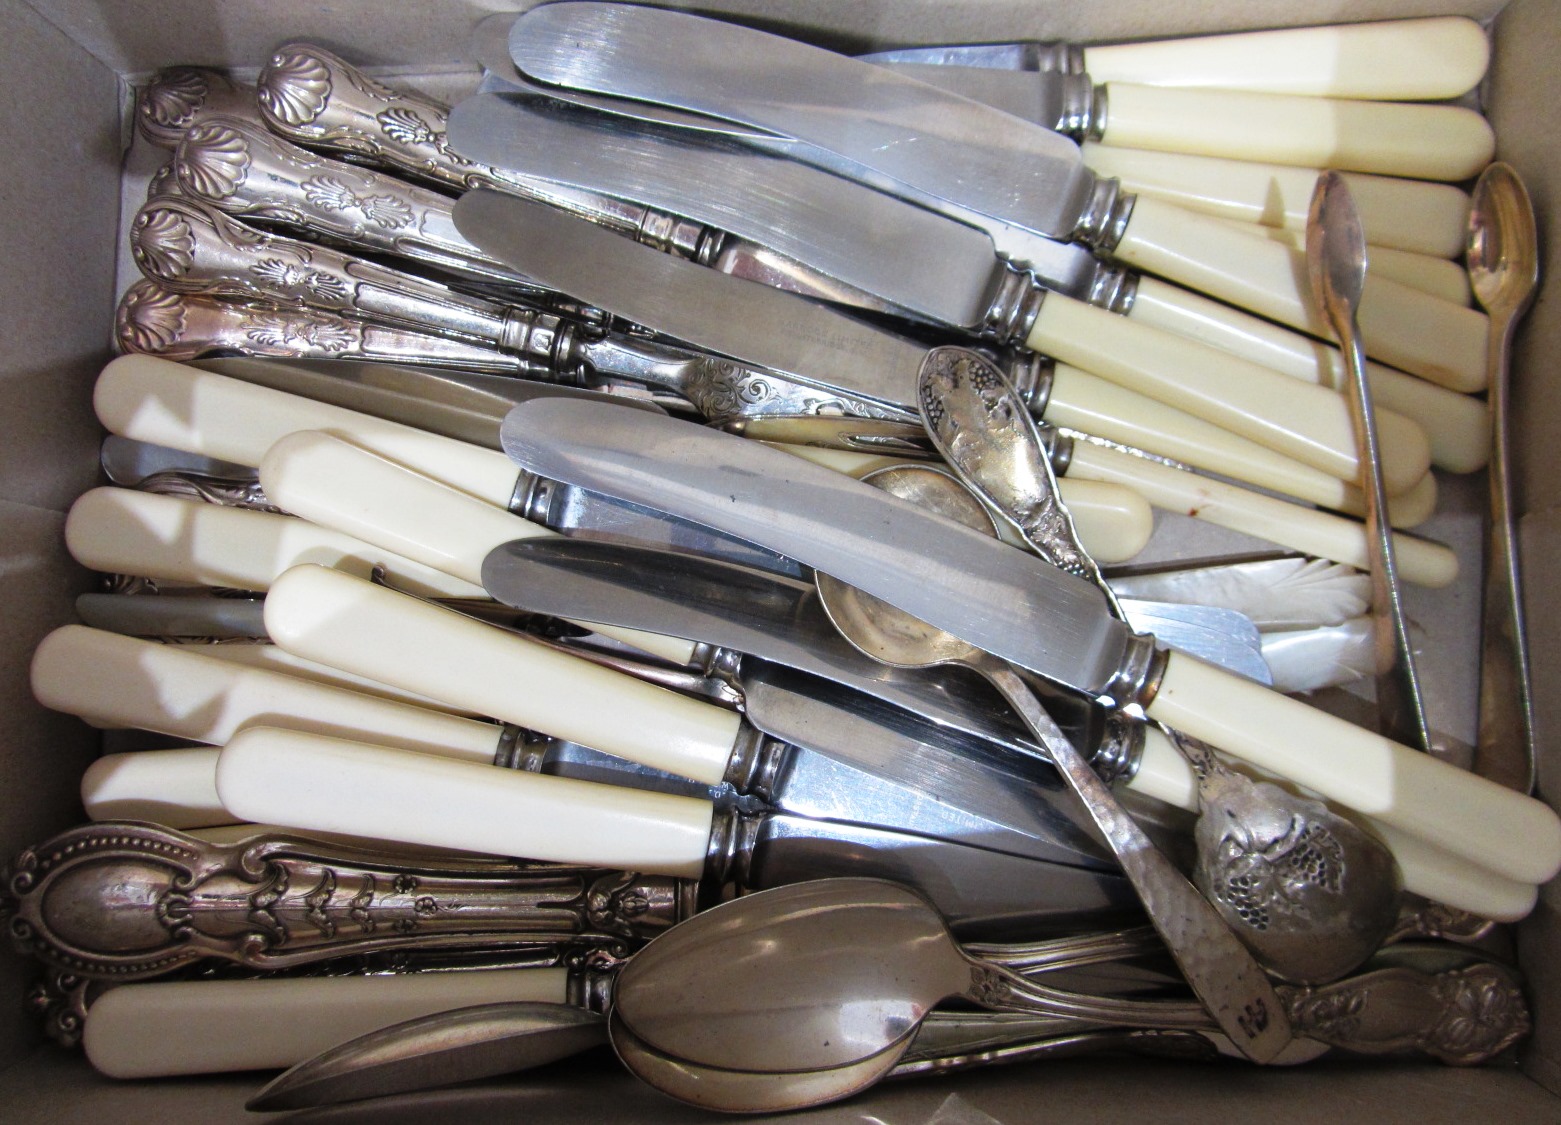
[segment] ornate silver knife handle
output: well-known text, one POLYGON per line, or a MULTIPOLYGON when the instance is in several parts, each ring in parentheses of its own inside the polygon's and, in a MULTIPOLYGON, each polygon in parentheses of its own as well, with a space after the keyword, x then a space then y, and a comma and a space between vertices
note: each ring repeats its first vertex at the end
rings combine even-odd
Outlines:
POLYGON ((289 227, 362 250, 391 255, 465 278, 538 289, 526 279, 481 252, 459 235, 450 216, 450 198, 380 172, 312 153, 273 134, 259 124, 239 116, 219 115, 204 118, 187 131, 176 152, 175 169, 182 192, 235 216, 289 227))
POLYGON ((115 341, 121 351, 153 354, 181 362, 221 353, 283 358, 347 358, 462 369, 501 374, 528 374, 528 366, 521 357, 461 341, 367 323, 316 310, 231 302, 203 296, 176 293, 144 278, 127 289, 116 310, 115 341))
POLYGON ((233 113, 244 114, 254 112, 255 90, 236 82, 222 71, 203 67, 180 66, 159 70, 148 83, 137 90, 135 114, 138 131, 148 142, 166 149, 174 149, 192 124, 206 115, 233 113))
POLYGON ((5 880, 9 932, 20 949, 76 977, 122 981, 158 976, 210 957, 262 970, 282 969, 331 958, 396 949, 490 949, 595 938, 620 955, 694 912, 695 882, 671 877, 556 865, 446 859, 402 862, 357 849, 282 835, 262 835, 230 845, 214 845, 150 823, 109 822, 80 826, 19 854, 5 880))

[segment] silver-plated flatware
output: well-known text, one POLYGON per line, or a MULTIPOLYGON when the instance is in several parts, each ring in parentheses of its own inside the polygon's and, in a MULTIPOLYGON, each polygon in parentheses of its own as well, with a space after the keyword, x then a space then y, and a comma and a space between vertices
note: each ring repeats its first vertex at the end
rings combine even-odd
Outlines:
POLYGON ((1478 737, 1473 767, 1479 773, 1526 793, 1535 785, 1534 704, 1530 682, 1516 522, 1511 477, 1511 411, 1510 356, 1517 325, 1533 300, 1539 274, 1539 245, 1532 205, 1521 179, 1509 164, 1493 163, 1476 182, 1469 229, 1468 264, 1475 296, 1492 317, 1489 358, 1492 451, 1488 469, 1491 514, 1486 550, 1481 645, 1481 676, 1478 737))
POLYGON ((1364 232, 1345 179, 1331 170, 1320 175, 1312 200, 1306 233, 1306 257, 1313 299, 1327 317, 1345 355, 1350 378, 1345 388, 1360 454, 1361 486, 1366 501, 1365 524, 1371 559, 1372 606, 1376 646, 1376 697, 1380 729, 1393 740, 1430 752, 1431 738, 1401 592, 1392 533, 1387 515, 1388 497, 1381 462, 1382 441, 1365 366, 1365 350, 1357 315, 1366 282, 1367 254, 1364 232))

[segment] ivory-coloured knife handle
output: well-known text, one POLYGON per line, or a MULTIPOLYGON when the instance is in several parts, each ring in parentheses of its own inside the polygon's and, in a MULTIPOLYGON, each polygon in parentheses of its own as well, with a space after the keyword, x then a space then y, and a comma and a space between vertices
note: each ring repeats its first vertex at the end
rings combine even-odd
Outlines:
MULTIPOLYGON (((1304 231, 1310 198, 1321 169, 1116 147, 1089 142, 1081 146, 1086 164, 1100 175, 1118 178, 1124 190, 1178 204, 1190 210, 1255 224, 1304 231)), ((1463 255, 1470 196, 1453 185, 1401 178, 1345 173, 1345 179, 1357 203, 1369 244, 1453 259, 1463 255)))
POLYGON ((88 1060, 98 1071, 113 1078, 130 1079, 289 1067, 334 1046, 380 1028, 441 1011, 500 1001, 568 1002, 567 968, 527 968, 469 972, 442 972, 251 980, 173 981, 122 985, 104 993, 89 1007, 81 1040, 88 1060))
POLYGON ((237 735, 220 753, 216 784, 223 803, 238 819, 279 824, 296 829, 388 839, 406 843, 546 861, 600 866, 692 878, 702 875, 713 826, 713 805, 706 799, 646 791, 441 758, 362 742, 255 726, 237 735))
MULTIPOLYGON (((1503 878, 1485 868, 1446 852, 1421 838, 1399 832, 1362 815, 1361 820, 1390 847, 1398 865, 1404 890, 1499 921, 1517 921, 1532 911, 1537 895, 1536 885, 1503 878)), ((1124 785, 1129 789, 1197 814, 1201 808, 1197 782, 1189 763, 1162 732, 1149 725, 1136 772, 1124 785)))
MULTIPOLYGON (((495 546, 519 539, 553 536, 557 533, 346 441, 321 431, 304 430, 285 435, 259 461, 262 486, 275 503, 315 523, 364 540, 480 586, 482 561, 495 546)), ((678 665, 691 661, 694 644, 681 639, 607 626, 592 627, 678 665)))
POLYGON ((742 724, 736 713, 608 669, 458 613, 324 567, 302 566, 280 576, 266 599, 266 628, 276 643, 298 655, 431 696, 453 705, 713 785, 722 780, 742 724))
MULTIPOLYGON (((1127 315, 1134 320, 1200 341, 1297 378, 1342 390, 1347 374, 1342 353, 1335 346, 1157 278, 1142 275, 1137 278, 1135 295, 1127 315)), ((1382 364, 1368 361, 1367 368, 1375 403, 1418 422, 1428 437, 1433 465, 1454 472, 1472 472, 1484 467, 1489 457, 1489 417, 1485 402, 1382 364)))
POLYGON ((1179 653, 1169 653, 1155 692, 1144 706, 1147 715, 1257 767, 1288 778, 1326 798, 1409 835, 1431 841, 1444 850, 1517 882, 1543 884, 1561 870, 1561 818, 1544 804, 1313 707, 1179 653))
POLYGON ((229 824, 235 819, 221 803, 214 784, 218 752, 217 748, 189 748, 109 754, 97 759, 84 771, 79 792, 88 817, 95 821, 137 820, 151 822, 178 829, 197 828, 229 824))
MULTIPOLYGON (((1121 261, 1325 339, 1328 328, 1307 295, 1304 253, 1250 235, 1225 223, 1152 198, 1138 197, 1114 256, 1121 261)), ((1460 392, 1484 390, 1488 317, 1478 310, 1456 306, 1379 277, 1367 282, 1359 312, 1362 333, 1371 357, 1460 392)))
MULTIPOLYGON (((1046 421, 1153 453, 1328 508, 1359 515, 1365 510, 1359 488, 1323 471, 1275 452, 1271 448, 1070 365, 1056 364, 1046 412, 1046 421)), ((1399 509, 1402 505, 1392 504, 1394 526, 1410 526, 1399 509)), ((1413 514, 1423 518, 1430 513, 1416 510, 1413 514)))
MULTIPOLYGON (((1147 544, 1154 530, 1154 517, 1147 500, 1127 486, 1103 481, 1075 479, 1059 481, 1059 491, 1086 551, 1100 563, 1123 562, 1138 554, 1147 544)), ((858 478, 877 469, 919 463, 911 460, 827 447, 791 444, 781 440, 767 443, 809 461, 858 478)), ((1023 548, 1026 542, 1003 521, 998 521, 998 536, 1023 548)))
MULTIPOLYGON (((1354 520, 1301 506, 1270 496, 1085 442, 1074 442, 1069 475, 1124 484, 1141 493, 1155 507, 1188 515, 1315 556, 1365 570, 1370 565, 1363 526, 1354 520)), ((1457 554, 1442 544, 1398 533, 1393 540, 1402 580, 1436 588, 1450 584, 1458 574, 1457 554)))
POLYGON ((1476 174, 1493 156, 1496 139, 1488 122, 1476 111, 1460 106, 1387 103, 1347 99, 1299 97, 1281 94, 1166 88, 1114 82, 1104 85, 1106 111, 1103 127, 1097 122, 1097 136, 1104 143, 1123 147, 1166 151, 1449 182, 1461 181, 1476 174))
POLYGON ((482 587, 341 533, 294 517, 211 504, 196 500, 107 486, 85 492, 71 507, 65 524, 65 542, 73 558, 84 566, 109 573, 124 573, 179 583, 264 591, 281 572, 302 562, 320 563, 368 577, 378 565, 396 585, 429 597, 486 597, 482 587))
POLYGON ((203 653, 202 646, 170 645, 111 633, 79 625, 65 625, 48 634, 36 647, 31 666, 31 687, 38 701, 55 710, 214 745, 226 743, 239 729, 258 723, 359 737, 410 750, 492 763, 503 731, 495 725, 327 685, 273 671, 234 664, 203 653))
POLYGON ((1383 100, 1442 100, 1460 97, 1480 82, 1488 65, 1489 41, 1479 23, 1464 17, 1428 18, 1284 29, 1088 47, 1084 48, 1084 69, 1097 81, 1122 81, 1149 85, 1254 90, 1300 95, 1383 100))
MULTIPOLYGON (((1292 380, 1268 368, 1189 338, 1171 334, 1061 294, 1049 293, 1043 301, 1026 340, 1027 346, 1196 416, 1346 481, 1357 480, 1359 467, 1349 409, 1343 397, 1329 389, 1292 380)), ((1378 418, 1383 456, 1382 470, 1391 495, 1407 490, 1423 477, 1431 465, 1428 439, 1415 423, 1385 410, 1378 418)))
POLYGON ((104 368, 94 389, 94 406, 101 423, 114 434, 257 467, 266 451, 283 436, 301 430, 325 430, 496 506, 508 506, 519 472, 502 453, 361 413, 147 355, 136 354, 117 357, 104 368))
POLYGON ((260 669, 304 679, 337 688, 413 705, 417 707, 473 717, 469 712, 461 712, 431 698, 383 684, 317 662, 300 659, 268 641, 251 643, 197 644, 204 655, 240 666, 260 669))

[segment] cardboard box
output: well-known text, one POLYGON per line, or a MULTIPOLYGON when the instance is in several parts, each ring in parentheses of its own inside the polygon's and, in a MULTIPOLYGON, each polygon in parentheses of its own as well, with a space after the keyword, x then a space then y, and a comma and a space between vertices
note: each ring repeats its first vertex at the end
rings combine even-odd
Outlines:
MULTIPOLYGON (((63 551, 63 510, 97 479, 98 427, 89 405, 92 380, 109 357, 130 85, 158 67, 179 64, 230 66, 253 74, 272 48, 290 39, 314 41, 382 75, 443 94, 474 78, 465 43, 474 23, 508 1, 432 0, 405 5, 359 0, 306 4, 236 0, 0 0, 0 83, 4 169, 0 173, 0 342, 0 716, 0 855, 8 856, 82 819, 76 791, 82 769, 97 751, 94 731, 34 704, 26 682, 30 652, 45 632, 72 619, 71 599, 92 581, 63 551)), ((1456 1070, 1424 1064, 1325 1064, 1275 1072, 1130 1060, 1062 1060, 880 1088, 858 1101, 817 1112, 812 1120, 908 1122, 1203 1120, 1213 1115, 1273 1121, 1555 1121, 1561 1118, 1560 888, 1552 885, 1518 933, 1537 1023, 1519 1068, 1456 1070)), ((951 3, 885 0, 858 4, 713 3, 702 9, 759 14, 773 29, 807 34, 832 46, 1032 37, 1108 40, 1426 14, 1464 14, 1491 21, 1496 56, 1484 98, 1506 158, 1525 176, 1542 220, 1561 211, 1561 148, 1550 122, 1561 99, 1561 24, 1552 0, 1105 0, 1092 4, 1045 0, 951 3)), ((23 1001, 38 968, 22 958, 0 953, 0 1115, 11 1121, 254 1120, 241 1107, 257 1076, 119 1084, 97 1076, 81 1059, 46 1043, 23 1001)), ((1561 546, 1561 517, 1548 495, 1550 443, 1561 430, 1561 396, 1547 392, 1548 358, 1561 353, 1561 305, 1542 292, 1520 335, 1516 357, 1517 469, 1541 748, 1541 792, 1561 795, 1561 661, 1546 640, 1561 626, 1555 547, 1561 546)), ((683 1120, 694 1114, 637 1085, 603 1056, 518 1079, 340 1115, 340 1119, 418 1120, 459 1113, 465 1120, 683 1120)), ((1553 276, 1561 260, 1553 238, 1542 271, 1553 276)), ((1474 516, 1454 516, 1472 536, 1474 516)))

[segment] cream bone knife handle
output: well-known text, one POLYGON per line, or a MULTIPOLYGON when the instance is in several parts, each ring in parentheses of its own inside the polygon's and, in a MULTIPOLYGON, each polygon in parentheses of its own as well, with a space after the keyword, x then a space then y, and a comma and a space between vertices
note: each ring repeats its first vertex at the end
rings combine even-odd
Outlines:
MULTIPOLYGON (((558 534, 322 431, 296 431, 279 440, 260 461, 261 482, 271 499, 299 516, 412 558, 480 586, 482 561, 495 546, 514 540, 558 534)), ((679 665, 693 660, 693 642, 630 629, 594 625, 590 628, 679 665)))
POLYGON ((427 695, 455 706, 712 785, 722 781, 744 727, 736 712, 656 686, 422 600, 322 567, 302 566, 280 577, 266 600, 266 625, 276 643, 297 655, 427 695))
POLYGON ((65 544, 75 561, 98 571, 135 575, 180 584, 263 591, 287 568, 304 562, 319 563, 368 577, 380 567, 390 582, 426 597, 485 597, 481 586, 341 533, 292 516, 211 504, 198 500, 107 486, 85 492, 72 506, 65 521, 65 544))
POLYGON ((254 727, 240 733, 221 750, 216 783, 223 804, 238 818, 304 830, 387 839, 413 844, 543 861, 590 865, 691 878, 702 876, 714 826, 714 805, 707 799, 666 794, 462 762, 362 742, 276 728, 254 727))
POLYGON ((1382 100, 1439 100, 1457 98, 1476 86, 1485 74, 1490 49, 1486 33, 1474 20, 1462 17, 1425 18, 1272 30, 1084 47, 1082 68, 1098 81, 1122 81, 1147 85, 1256 90, 1299 95, 1382 100))
MULTIPOLYGON (((1125 191, 1152 196, 1193 210, 1230 219, 1304 232, 1309 202, 1321 169, 1116 147, 1087 142, 1081 147, 1085 163, 1099 175, 1117 178, 1125 191)), ((1463 256, 1470 195, 1453 185, 1391 177, 1344 173, 1344 177, 1358 205, 1369 244, 1453 259, 1463 256)))
POLYGON ((81 1041, 88 1060, 100 1073, 122 1080, 288 1067, 363 1034, 418 1017, 474 1005, 509 1001, 570 1002, 570 970, 560 967, 322 977, 173 981, 125 984, 108 991, 90 1004, 81 1041))
POLYGON ((209 646, 164 644, 70 624, 47 635, 36 648, 31 665, 31 687, 38 702, 57 710, 120 726, 149 730, 212 745, 224 744, 239 730, 258 723, 363 737, 403 749, 492 763, 506 732, 496 725, 360 693, 261 668, 237 665, 201 651, 209 646))
POLYGON ((1263 770, 1276 773, 1400 832, 1434 842, 1439 848, 1517 882, 1541 884, 1561 870, 1561 820, 1548 806, 1322 711, 1178 653, 1168 653, 1160 677, 1150 685, 1143 703, 1147 715, 1263 770))
POLYGON ((218 749, 212 746, 105 754, 92 762, 83 773, 79 794, 89 819, 96 821, 137 820, 182 830, 228 825, 236 819, 222 804, 215 785, 218 749))
MULTIPOLYGON (((1325 387, 1292 380, 1275 371, 1187 337, 1171 334, 1057 293, 1047 293, 1042 300, 1024 339, 1027 346, 1219 426, 1343 480, 1354 481, 1360 473, 1348 405, 1341 395, 1325 387)), ((1427 473, 1430 463, 1429 443, 1423 431, 1408 419, 1384 410, 1379 417, 1384 473, 1391 494, 1408 490, 1427 473)))
POLYGON ((1270 93, 1167 88, 1112 82, 1096 88, 1092 136, 1106 144, 1129 148, 1157 150, 1449 182, 1469 179, 1491 160, 1495 145, 1493 129, 1481 114, 1461 106, 1396 104, 1350 99, 1300 97, 1270 93))
MULTIPOLYGON (((1363 525, 1355 520, 1317 510, 1085 441, 1072 442, 1066 469, 1067 475, 1128 485, 1146 498, 1153 507, 1186 515, 1365 571, 1370 563, 1363 525)), ((1444 588, 1458 575, 1458 555, 1442 544, 1398 533, 1394 541, 1401 579, 1419 585, 1444 588)))
MULTIPOLYGON (((1070 365, 1058 364, 1051 373, 1051 391, 1044 414, 1050 423, 1123 444, 1332 509, 1359 515, 1365 510, 1359 488, 1325 472, 1278 453, 1266 446, 1070 365)), ((1427 492, 1434 508, 1435 490, 1428 473, 1389 504, 1396 526, 1410 526, 1432 514, 1425 504, 1403 502, 1427 492)))
MULTIPOLYGON (((1306 292, 1305 253, 1248 234, 1223 222, 1153 198, 1137 197, 1119 240, 1108 249, 1116 259, 1324 339, 1328 329, 1306 292)), ((1358 313, 1369 356, 1457 391, 1483 391, 1488 318, 1479 310, 1457 306, 1386 279, 1368 280, 1358 313)))
MULTIPOLYGON (((1154 277, 1138 275, 1127 314, 1133 320, 1199 341, 1305 381, 1322 384, 1341 392, 1348 377, 1342 354, 1336 346, 1154 277)), ((1418 423, 1427 435, 1433 465, 1456 473, 1472 472, 1484 467, 1489 457, 1489 414, 1484 400, 1449 389, 1383 364, 1368 361, 1367 370, 1375 402, 1418 423)))
POLYGON ((94 407, 103 426, 114 434, 257 467, 268 449, 282 437, 299 430, 326 430, 498 507, 508 506, 517 486, 518 470, 502 453, 357 412, 148 355, 119 356, 103 368, 94 390, 94 407))
MULTIPOLYGON (((1537 887, 1531 883, 1503 877, 1486 868, 1449 853, 1423 838, 1398 831, 1367 816, 1359 816, 1364 826, 1384 841, 1395 856, 1404 889, 1443 904, 1494 919, 1512 922, 1528 915, 1537 899, 1537 887)), ((1122 784, 1127 788, 1197 814, 1201 808, 1197 782, 1186 758, 1157 727, 1145 726, 1143 747, 1132 778, 1122 784)))
MULTIPOLYGON (((1366 249, 1369 260, 1369 276, 1383 277, 1464 307, 1471 304, 1472 294, 1467 271, 1461 263, 1440 257, 1368 244, 1366 249)), ((1236 230, 1294 249, 1304 250, 1306 232, 1227 219, 1236 230)))

